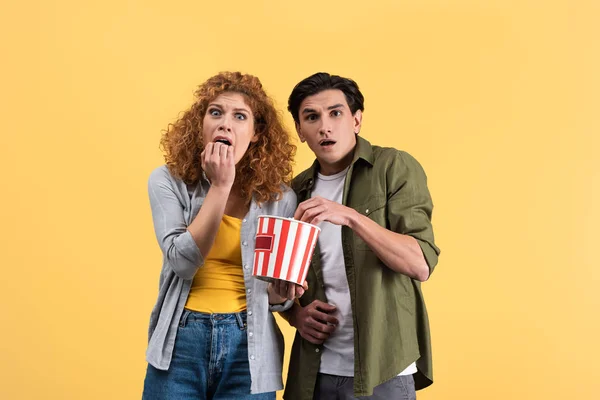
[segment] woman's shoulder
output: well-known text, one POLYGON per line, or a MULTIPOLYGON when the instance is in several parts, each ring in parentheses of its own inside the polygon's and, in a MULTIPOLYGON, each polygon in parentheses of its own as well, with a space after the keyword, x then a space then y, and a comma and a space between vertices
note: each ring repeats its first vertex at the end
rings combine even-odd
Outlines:
POLYGON ((168 180, 172 180, 174 179, 167 167, 166 165, 162 165, 158 167, 157 167, 153 170, 152 171, 149 176, 149 182, 158 182, 168 180))
POLYGON ((294 203, 294 206, 297 201, 297 197, 295 192, 293 191, 291 187, 285 184, 281 185, 282 191, 282 195, 280 201, 284 201, 286 203, 294 203))
POLYGON ((282 215, 286 217, 291 217, 293 216, 297 206, 297 197, 295 192, 290 187, 286 185, 282 185, 282 191, 283 189, 282 195, 279 201, 278 200, 279 205, 279 209, 282 215))
POLYGON ((174 190, 183 191, 186 187, 185 183, 180 179, 176 177, 171 173, 166 165, 161 165, 153 170, 150 174, 148 180, 148 188, 170 188, 174 190))
POLYGON ((264 202, 260 207, 267 212, 274 212, 277 214, 286 214, 290 212, 290 210, 295 210, 297 202, 297 198, 295 193, 288 185, 282 184, 280 189, 282 190, 281 194, 277 200, 269 201, 264 202))

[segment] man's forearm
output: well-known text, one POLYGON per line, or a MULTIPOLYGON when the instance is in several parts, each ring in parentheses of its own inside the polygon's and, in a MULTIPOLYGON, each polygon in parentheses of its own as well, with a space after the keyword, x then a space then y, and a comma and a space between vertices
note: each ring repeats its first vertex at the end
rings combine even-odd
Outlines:
POLYGON ((429 275, 429 268, 419 244, 416 239, 410 236, 396 233, 381 226, 367 217, 355 212, 349 222, 349 226, 361 239, 365 241, 378 258, 389 268, 419 281, 424 281, 428 279, 429 275))

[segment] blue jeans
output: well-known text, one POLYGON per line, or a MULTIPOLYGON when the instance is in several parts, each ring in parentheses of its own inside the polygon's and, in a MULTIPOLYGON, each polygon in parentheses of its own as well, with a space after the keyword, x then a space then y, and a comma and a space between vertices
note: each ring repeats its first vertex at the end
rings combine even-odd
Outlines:
POLYGON ((319 373, 317 379, 313 400, 328 400, 332 399, 343 400, 416 400, 416 396, 414 380, 412 375, 397 376, 375 387, 373 395, 369 396, 354 397, 354 392, 353 388, 354 382, 354 378, 319 373))
POLYGON ((256 394, 250 394, 251 381, 247 349, 246 312, 230 314, 207 314, 190 311, 186 309, 182 316, 176 338, 172 361, 168 371, 158 370, 149 364, 144 384, 143 400, 182 400, 201 399, 272 400, 276 398, 275 392, 256 394))

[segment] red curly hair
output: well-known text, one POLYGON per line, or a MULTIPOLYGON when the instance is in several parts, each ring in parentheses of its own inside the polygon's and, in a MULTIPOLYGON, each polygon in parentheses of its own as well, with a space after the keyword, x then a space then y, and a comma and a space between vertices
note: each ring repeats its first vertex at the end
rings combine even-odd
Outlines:
POLYGON ((165 162, 171 174, 189 184, 196 184, 202 175, 200 156, 204 148, 202 133, 203 121, 209 103, 224 92, 234 92, 242 94, 253 112, 255 129, 258 140, 252 143, 236 167, 235 185, 240 189, 242 197, 249 203, 253 196, 258 203, 278 200, 282 194, 282 183, 289 185, 292 175, 292 163, 297 147, 292 144, 290 136, 284 126, 271 98, 266 94, 259 79, 254 76, 237 72, 222 72, 200 85, 195 93, 196 101, 176 122, 169 124, 161 139, 160 147, 165 153, 165 162))

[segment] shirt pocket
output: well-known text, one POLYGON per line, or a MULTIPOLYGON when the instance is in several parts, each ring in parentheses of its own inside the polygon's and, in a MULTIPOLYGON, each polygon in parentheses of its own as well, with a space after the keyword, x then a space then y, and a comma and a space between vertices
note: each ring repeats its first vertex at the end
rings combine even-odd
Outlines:
MULTIPOLYGON (((387 228, 386 218, 387 198, 385 195, 371 195, 365 202, 354 208, 359 213, 369 218, 381 226, 387 228)), ((369 246, 356 234, 354 235, 356 247, 360 250, 370 250, 369 246)))

